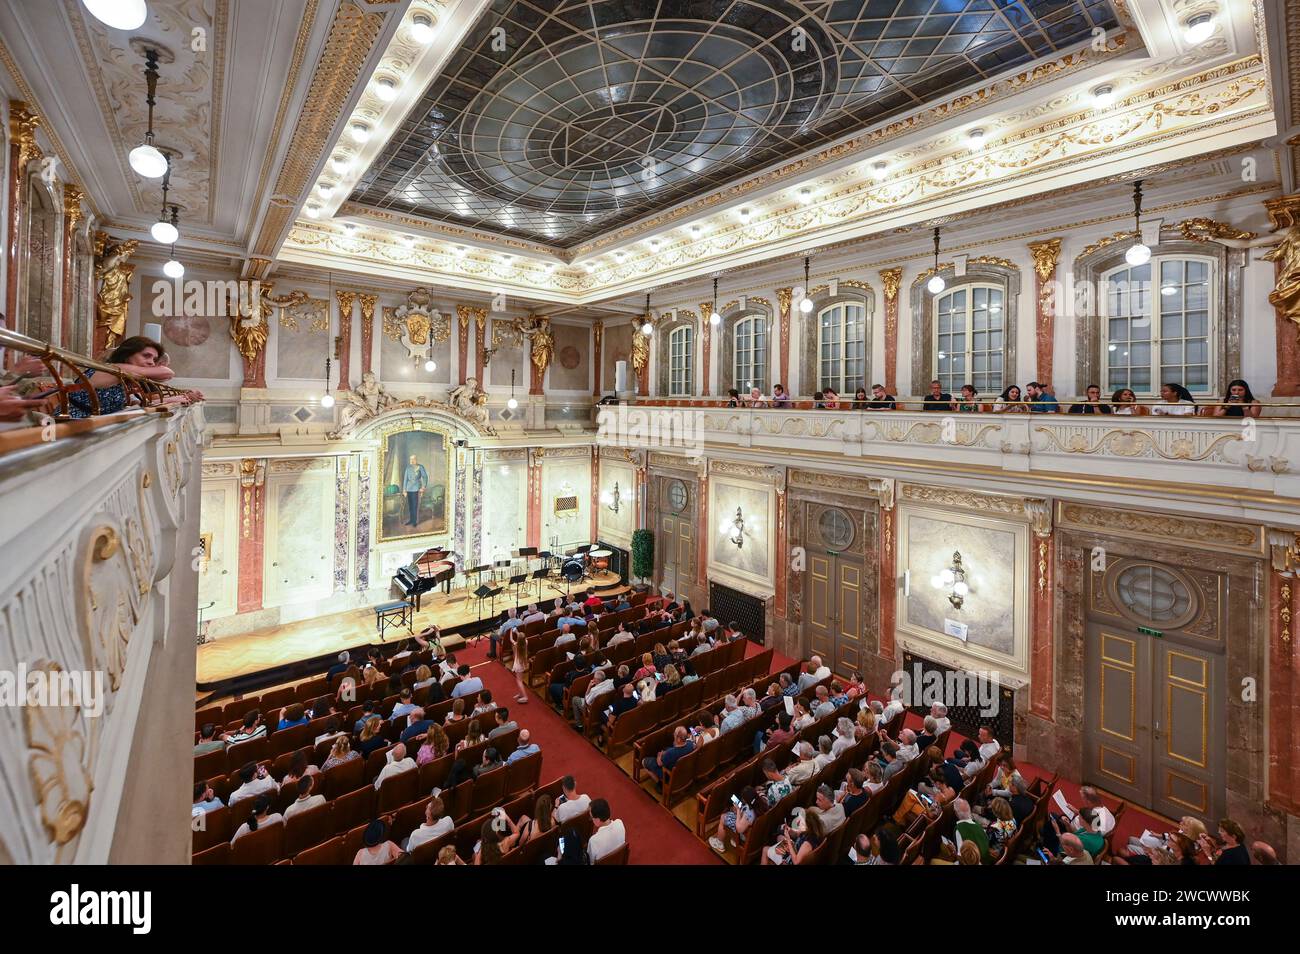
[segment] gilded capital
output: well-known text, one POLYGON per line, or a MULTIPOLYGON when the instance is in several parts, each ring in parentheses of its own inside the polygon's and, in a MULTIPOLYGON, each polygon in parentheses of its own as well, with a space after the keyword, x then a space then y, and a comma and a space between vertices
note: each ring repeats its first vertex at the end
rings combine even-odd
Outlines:
POLYGON ((10 118, 10 135, 13 142, 19 147, 18 166, 18 175, 23 175, 31 159, 40 157, 42 153, 35 141, 35 131, 41 124, 41 118, 30 110, 27 103, 11 99, 9 104, 10 118))
POLYGON ((335 293, 339 309, 342 322, 349 322, 351 318, 357 293, 353 291, 340 289, 336 289, 335 293))
POLYGON ((793 294, 793 290, 790 286, 776 289, 776 293, 778 302, 778 315, 785 316, 789 316, 793 294))
POLYGON ((1028 247, 1032 256, 1034 268, 1040 282, 1045 283, 1050 281, 1056 269, 1059 260, 1062 240, 1058 238, 1028 243, 1028 247))
POLYGON ((1300 193, 1268 200, 1265 203, 1273 230, 1282 232, 1278 245, 1262 257, 1266 260, 1277 263, 1275 286, 1268 296, 1269 302, 1286 318, 1300 325, 1300 193))
POLYGON ((359 296, 361 315, 363 322, 372 322, 374 318, 377 295, 365 293, 360 293, 359 296))
POLYGON ((63 184, 64 209, 69 230, 75 230, 78 223, 83 217, 84 211, 81 203, 84 196, 83 190, 73 184, 63 184))
POLYGON ((897 299, 901 284, 901 277, 904 270, 900 267, 880 270, 880 274, 886 302, 892 302, 897 299))
POLYGON ((596 320, 593 324, 594 345, 596 349, 600 349, 602 344, 603 336, 604 324, 603 320, 596 320))

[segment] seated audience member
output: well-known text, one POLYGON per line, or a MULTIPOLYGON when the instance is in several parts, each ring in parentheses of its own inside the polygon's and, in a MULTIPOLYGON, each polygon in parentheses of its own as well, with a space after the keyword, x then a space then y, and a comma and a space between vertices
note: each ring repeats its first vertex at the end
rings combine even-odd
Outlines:
POLYGON ((493 659, 497 657, 498 640, 508 640, 511 633, 515 628, 523 625, 523 621, 517 615, 517 610, 512 607, 505 610, 505 618, 494 630, 489 631, 489 649, 486 658, 493 659))
POLYGON ((1030 382, 1026 387, 1026 394, 1029 411, 1035 413, 1058 413, 1060 409, 1059 404, 1049 385, 1038 382, 1030 382))
POLYGON ((522 623, 525 625, 535 622, 545 620, 546 616, 539 608, 536 603, 530 603, 525 614, 522 618, 522 623))
POLYGON ((409 853, 422 845, 445 835, 454 830, 454 823, 446 813, 444 803, 438 795, 432 795, 426 804, 425 819, 421 825, 410 833, 403 848, 409 853))
POLYGON ((949 731, 951 727, 951 723, 947 715, 948 710, 945 705, 939 703, 935 703, 931 706, 930 715, 935 718, 937 734, 941 735, 945 732, 949 731))
POLYGON ((590 808, 594 830, 587 843, 587 852, 590 863, 594 864, 608 855, 621 849, 626 842, 626 834, 624 824, 620 819, 611 819, 610 809, 607 801, 601 797, 592 801, 590 808))
POLYGON ((272 801, 269 795, 263 794, 256 797, 247 819, 236 831, 231 840, 232 845, 241 837, 260 828, 275 824, 283 824, 284 818, 281 814, 272 812, 272 801))
POLYGON ((709 712, 700 712, 696 725, 692 731, 692 737, 697 745, 701 746, 714 741, 719 737, 720 733, 715 717, 709 712))
POLYGON ((762 864, 784 865, 789 864, 797 865, 805 862, 822 842, 825 836, 821 826, 821 817, 816 813, 797 806, 792 822, 783 826, 776 843, 762 853, 762 864))
POLYGON ((1060 836, 1060 845, 1062 856, 1059 860, 1061 864, 1072 864, 1091 865, 1095 864, 1092 854, 1086 850, 1080 839, 1074 834, 1067 833, 1060 836))
POLYGON ((620 622, 614 634, 611 636, 606 645, 606 649, 611 649, 624 643, 634 641, 635 637, 632 633, 628 632, 622 622, 620 622))
POLYGON ((413 700, 413 694, 411 688, 403 688, 400 692, 398 702, 394 704, 393 709, 389 716, 389 721, 395 722, 400 718, 407 716, 416 706, 413 700))
POLYGON ((771 758, 765 758, 762 764, 762 771, 765 779, 764 796, 769 806, 774 806, 793 791, 793 787, 788 779, 776 766, 775 761, 771 758))
POLYGON ((278 784, 270 775, 267 766, 249 762, 240 769, 241 785, 230 794, 228 804, 232 807, 239 801, 280 790, 278 784))
MULTIPOLYGON (((427 687, 437 686, 440 691, 440 686, 430 666, 422 664, 416 668, 416 682, 412 685, 412 689, 418 691, 427 687)), ((440 701, 442 700, 431 700, 429 701, 440 701)))
POLYGON ((400 734, 399 741, 409 744, 413 743, 417 738, 423 738, 427 733, 430 727, 434 725, 433 721, 426 718, 424 708, 418 707, 408 712, 406 725, 400 734))
POLYGON ((834 410, 841 410, 841 403, 838 393, 832 388, 827 387, 823 393, 823 401, 825 409, 834 410))
POLYGON ((971 384, 963 384, 960 390, 960 397, 956 404, 956 411, 959 413, 980 413, 982 409, 978 401, 978 396, 975 387, 971 384))
POLYGON ((422 766, 447 755, 450 749, 450 740, 442 727, 435 723, 430 725, 426 731, 424 739, 417 752, 416 761, 418 766, 422 766))
POLYGON ((1082 808, 1074 821, 1068 821, 1055 814, 1049 814, 1049 826, 1056 839, 1045 838, 1044 843, 1048 845, 1055 839, 1063 848, 1065 837, 1073 835, 1088 853, 1095 858, 1099 856, 1105 847, 1105 838, 1093 830, 1094 818, 1092 809, 1082 808))
POLYGON ((487 738, 494 739, 513 731, 518 728, 517 722, 511 718, 507 707, 502 706, 496 708, 494 714, 495 725, 488 733, 487 738))
POLYGON ((329 668, 326 673, 326 677, 327 681, 332 680, 335 676, 346 672, 350 665, 350 653, 345 650, 338 654, 336 663, 329 668))
POLYGON ((905 711, 905 707, 899 696, 899 690, 896 688, 891 690, 891 698, 878 715, 878 720, 882 726, 886 726, 905 711))
POLYGON ((728 399, 726 407, 731 408, 736 408, 741 407, 743 403, 738 390, 734 388, 728 390, 728 399))
POLYGON ((819 720, 833 714, 836 708, 835 704, 831 701, 829 688, 824 685, 817 685, 814 694, 815 698, 811 710, 815 720, 819 720))
POLYGON ((224 803, 217 797, 209 784, 205 781, 199 781, 194 784, 194 797, 192 811, 192 817, 196 817, 210 811, 224 807, 224 803))
POLYGON ((571 701, 575 728, 581 731, 583 727, 585 709, 592 704, 602 695, 615 689, 615 680, 608 677, 604 669, 597 669, 593 672, 585 694, 573 696, 571 701))
POLYGON ((563 704, 564 692, 578 680, 592 672, 592 666, 584 654, 580 652, 574 656, 572 668, 555 682, 550 683, 548 687, 548 693, 554 706, 559 707, 563 704))
POLYGON ((1217 843, 1206 833, 1201 835, 1200 846, 1210 861, 1215 865, 1234 866, 1251 864, 1251 855, 1245 845, 1245 833, 1241 826, 1233 820, 1225 818, 1219 822, 1217 843))
POLYGON ((416 770, 417 765, 414 759, 408 756, 406 746, 399 742, 386 753, 387 762, 376 777, 374 781, 374 788, 378 791, 385 780, 396 775, 409 771, 416 770))
POLYGON ((366 721, 358 738, 357 749, 363 757, 368 757, 371 753, 388 745, 388 740, 383 734, 383 721, 380 716, 376 714, 369 717, 366 721))
POLYGON ((783 711, 778 713, 775 724, 765 732, 760 730, 755 737, 756 753, 769 746, 777 746, 794 740, 798 734, 792 727, 792 718, 790 714, 783 711))
POLYGON ((365 727, 366 723, 375 713, 376 703, 372 700, 367 700, 362 706, 362 711, 360 716, 354 724, 353 733, 359 736, 365 727))
POLYGON ((470 721, 466 736, 456 745, 455 750, 458 753, 470 747, 487 741, 487 736, 483 731, 479 720, 475 719, 470 721))
POLYGON ((480 839, 474 850, 473 865, 494 865, 499 863, 505 851, 504 838, 510 830, 510 821, 503 809, 497 807, 483 823, 480 829, 480 839))
POLYGON ((824 392, 820 391, 814 391, 813 398, 813 409, 827 409, 824 392))
POLYGON ((505 759, 505 764, 509 765, 540 752, 540 746, 532 741, 530 729, 522 729, 519 733, 516 749, 505 759))
POLYGON ((843 804, 835 800, 833 791, 830 785, 824 783, 818 786, 815 797, 815 807, 812 811, 820 817, 824 834, 829 835, 837 830, 845 823, 847 815, 843 804))
POLYGON ((872 398, 866 405, 866 409, 871 410, 897 410, 897 402, 895 396, 888 394, 884 386, 880 384, 872 384, 872 398))
POLYGON ((572 624, 566 623, 561 627, 561 631, 552 646, 561 647, 577 642, 577 636, 573 631, 572 624))
POLYGON ((458 667, 457 672, 460 680, 451 691, 451 697, 454 699, 475 694, 482 691, 484 687, 481 678, 471 675, 471 671, 468 665, 463 664, 458 667))
POLYGON ((193 754, 197 756, 226 748, 226 742, 222 739, 217 737, 215 723, 205 723, 200 730, 200 741, 195 744, 193 754))
POLYGON ((289 769, 284 775, 280 782, 282 789, 287 786, 295 786, 300 778, 317 774, 320 770, 309 762, 307 752, 303 750, 297 750, 293 755, 289 769))
POLYGON ((287 807, 284 812, 284 817, 288 819, 301 812, 324 805, 326 801, 323 795, 314 793, 315 780, 313 775, 307 774, 297 780, 297 790, 298 794, 296 800, 287 807))
POLYGON ((964 799, 958 798, 953 801, 953 807, 955 818, 955 832, 960 841, 967 841, 974 842, 979 849, 982 863, 990 860, 990 855, 988 838, 983 827, 973 819, 970 804, 964 799))
POLYGON ((794 710, 791 727, 797 734, 812 725, 816 720, 810 709, 810 702, 805 698, 801 696, 795 700, 793 706, 794 710))
POLYGON ((361 757, 360 753, 352 749, 350 738, 346 735, 340 735, 335 739, 329 755, 321 767, 322 772, 344 763, 361 757))
POLYGON ((401 849, 388 838, 388 827, 382 819, 376 819, 367 826, 363 838, 363 847, 358 850, 353 860, 353 865, 385 865, 397 861, 402 855, 401 849))
POLYGON ((832 751, 833 741, 831 736, 823 734, 818 737, 816 748, 817 750, 814 756, 815 774, 819 774, 833 759, 832 751))
POLYGON ((223 733, 221 737, 228 747, 247 741, 266 736, 268 731, 263 719, 262 713, 258 710, 253 710, 245 715, 241 728, 229 733, 223 733))
POLYGON ((939 734, 935 718, 931 715, 928 715, 923 718, 923 728, 921 733, 916 736, 916 743, 920 751, 924 751, 936 742, 939 734))
POLYGON ((815 760, 817 752, 813 745, 805 740, 795 744, 794 751, 798 760, 785 769, 785 776, 792 786, 797 787, 812 777, 818 769, 815 760))
POLYGON ((1251 862, 1257 865, 1274 866, 1280 863, 1274 848, 1266 842, 1256 841, 1250 845, 1250 854, 1251 862))
POLYGON ((467 718, 465 711, 465 698, 458 698, 453 701, 451 710, 448 713, 444 720, 444 725, 449 725, 460 722, 467 718))
POLYGON ((836 727, 833 731, 834 735, 831 752, 832 758, 837 758, 846 751, 856 745, 858 741, 857 732, 854 721, 846 717, 839 717, 836 727))
POLYGON ((1225 396, 1221 403, 1209 410, 1210 416, 1231 417, 1247 417, 1258 418, 1262 412, 1262 405, 1255 397, 1246 381, 1239 379, 1235 379, 1229 383, 1225 396))
POLYGON ((989 808, 991 819, 985 829, 992 853, 1000 854, 1002 850, 1011 839, 1018 828, 1010 803, 1006 798, 996 797, 990 803, 989 808))
POLYGON ((567 774, 562 780, 562 793, 556 801, 554 820, 556 825, 561 825, 585 813, 589 810, 592 800, 587 794, 578 794, 575 780, 573 776, 567 774))
POLYGON ((773 386, 773 393, 771 401, 771 407, 778 409, 787 407, 792 403, 789 395, 782 384, 778 383, 773 386))
POLYGON ((986 763, 1001 752, 1002 748, 988 727, 982 725, 977 732, 979 757, 986 763))
POLYGON ((476 702, 469 714, 471 718, 476 718, 493 713, 496 709, 497 705, 494 701, 490 690, 484 689, 479 694, 476 702))
POLYGON ((606 707, 603 717, 606 731, 610 730, 619 716, 636 708, 640 703, 635 684, 627 681, 621 688, 620 693, 610 705, 606 707))
POLYGON ((643 765, 648 772, 653 775, 657 782, 662 783, 665 771, 671 771, 676 762, 686 755, 694 751, 695 745, 686 726, 677 726, 674 730, 672 744, 652 757, 648 756, 643 759, 643 765))
POLYGON ((917 742, 917 737, 914 731, 910 729, 903 729, 899 735, 899 743, 896 755, 901 762, 908 762, 918 757, 920 753, 920 748, 917 742))
POLYGON ((1033 813, 1035 807, 1035 800, 1028 792, 1028 783, 1018 775, 1010 780, 1010 794, 1007 799, 1011 807, 1013 815, 1018 825, 1022 823, 1033 813))
POLYGON ((859 808, 867 802, 870 797, 870 793, 865 787, 865 776, 861 770, 854 768, 847 773, 844 790, 840 797, 840 803, 846 818, 851 816, 859 808))
POLYGON ((999 413, 1025 413, 1029 410, 1027 404, 1023 402, 1021 389, 1013 384, 1004 388, 993 406, 993 411, 999 413))
POLYGON ((1067 814, 1064 818, 1071 828, 1085 827, 1103 836, 1109 834, 1115 826, 1114 816, 1104 804, 1098 791, 1094 786, 1087 785, 1080 788, 1081 809, 1077 809, 1066 801, 1067 814), (1087 826, 1081 825, 1083 808, 1089 811, 1091 820, 1087 826))
POLYGON ((473 768, 473 776, 476 778, 481 775, 501 767, 503 762, 498 751, 495 747, 489 746, 483 752, 481 763, 473 768))
POLYGON ((924 398, 922 405, 922 411, 939 411, 948 412, 953 409, 953 399, 950 393, 943 392, 940 380, 934 380, 930 383, 929 391, 924 398))
POLYGON ((1075 414, 1102 414, 1109 415, 1113 412, 1110 405, 1101 401, 1101 390, 1098 385, 1092 384, 1087 386, 1085 400, 1081 402, 1073 402, 1068 409, 1068 413, 1075 414))
POLYGON ((884 777, 883 770, 879 762, 874 759, 869 759, 862 768, 865 777, 864 786, 869 794, 874 794, 886 786, 887 781, 884 777))
POLYGON ((715 834, 709 838, 709 844, 717 852, 724 853, 732 840, 729 835, 735 835, 735 843, 743 843, 757 815, 768 808, 765 798, 752 786, 745 786, 738 797, 733 797, 732 808, 723 813, 719 819, 715 834))

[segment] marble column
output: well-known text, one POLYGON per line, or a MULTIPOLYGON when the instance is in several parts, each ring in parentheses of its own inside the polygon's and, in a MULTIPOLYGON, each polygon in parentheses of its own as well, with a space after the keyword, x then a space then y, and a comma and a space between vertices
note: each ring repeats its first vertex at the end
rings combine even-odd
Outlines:
POLYGON ((459 570, 472 565, 466 550, 468 511, 467 503, 468 497, 468 489, 466 479, 466 457, 470 452, 458 446, 455 450, 455 478, 453 549, 458 558, 459 570))
MULTIPOLYGON (((897 351, 899 304, 899 294, 902 272, 902 267, 880 270, 884 294, 884 386, 887 394, 897 395, 897 368, 898 360, 897 351)), ((892 647, 892 626, 890 637, 892 647)), ((881 655, 885 654, 882 646, 881 655)))
POLYGON ((709 543, 712 535, 710 520, 708 486, 707 459, 701 458, 699 467, 697 483, 697 513, 699 513, 697 551, 697 583, 701 590, 703 600, 707 603, 709 596, 709 584, 707 568, 709 543))
MULTIPOLYGON (((788 287, 775 289, 778 302, 778 312, 777 316, 780 356, 778 383, 782 384, 787 393, 791 393, 790 373, 791 311, 793 289, 788 287)), ((777 615, 784 616, 784 601, 782 598, 777 615)))
POLYGON ((784 486, 777 487, 775 566, 774 615, 780 619, 786 619, 788 580, 790 569, 790 549, 788 541, 787 514, 787 494, 784 486))
POLYGON ((591 469, 590 480, 590 540, 594 542, 599 538, 600 479, 599 464, 599 445, 593 444, 590 448, 590 465, 591 469))
POLYGON ((371 465, 374 454, 367 452, 360 455, 358 465, 356 524, 356 565, 357 591, 362 592, 369 588, 371 532, 371 465))
POLYGON ((896 540, 897 512, 890 499, 887 503, 882 500, 879 513, 880 538, 879 542, 878 581, 880 616, 880 628, 878 653, 881 658, 893 662, 895 654, 896 602, 897 593, 896 540))
POLYGON ((473 555, 471 564, 476 566, 483 563, 482 513, 483 469, 482 451, 476 451, 474 455, 472 477, 472 523, 471 551, 473 555))
POLYGON ((372 370, 372 352, 375 308, 377 300, 377 296, 373 294, 359 293, 361 320, 361 366, 363 374, 372 370))
POLYGON ((1051 721, 1054 713, 1054 576, 1055 544, 1052 522, 1052 504, 1050 500, 1026 499, 1024 506, 1031 525, 1031 561, 1033 584, 1031 590, 1030 683, 1030 711, 1035 715, 1051 721))
POLYGON ((240 461, 239 481, 241 490, 240 513, 237 613, 244 613, 262 609, 265 533, 265 485, 266 459, 246 459, 240 461))
POLYGON ((351 390, 350 373, 350 359, 354 304, 356 293, 351 291, 335 290, 338 308, 338 328, 339 346, 337 391, 351 390))
POLYGON ((63 188, 64 225, 63 238, 62 275, 62 305, 61 328, 59 340, 60 346, 79 352, 84 345, 79 342, 72 342, 73 327, 74 291, 72 286, 76 252, 75 243, 75 232, 83 213, 81 201, 85 194, 73 184, 65 184, 63 188))
POLYGON ((469 370, 468 363, 468 338, 469 314, 467 306, 457 305, 458 330, 457 341, 458 365, 458 384, 465 384, 467 379, 469 370))
POLYGON ((1046 383, 1053 383, 1054 360, 1054 337, 1056 310, 1055 293, 1055 281, 1061 246, 1061 238, 1028 243, 1034 265, 1036 314, 1035 323, 1036 355, 1035 380, 1046 383))
POLYGON ((707 398, 711 393, 711 351, 714 328, 709 319, 714 307, 715 302, 703 302, 699 304, 701 319, 700 350, 701 378, 701 395, 707 398))
POLYGON ((344 454, 336 458, 336 474, 334 572, 333 593, 345 592, 347 588, 349 556, 351 548, 350 523, 351 506, 349 457, 344 454))
POLYGON ((485 374, 486 358, 485 353, 486 309, 474 309, 475 329, 475 376, 481 388, 486 386, 485 374))
POLYGON ((8 158, 8 194, 7 239, 5 246, 7 279, 4 312, 8 320, 8 328, 15 329, 18 325, 18 273, 22 250, 21 233, 23 225, 22 208, 22 188, 28 163, 42 154, 35 141, 35 132, 41 123, 40 118, 30 111, 26 103, 10 99, 9 114, 10 147, 8 158))
POLYGON ((1269 677, 1268 681, 1269 743, 1269 803, 1293 814, 1300 814, 1300 648, 1296 637, 1300 624, 1300 581, 1295 574, 1296 564, 1300 562, 1300 551, 1295 534, 1287 533, 1291 545, 1274 564, 1270 574, 1269 615, 1269 677))
POLYGON ((598 319, 593 325, 593 368, 592 372, 593 384, 593 396, 599 397, 603 395, 603 362, 602 355, 604 322, 598 319))
POLYGON ((526 546, 540 548, 541 534, 543 467, 545 452, 543 448, 533 448, 529 454, 527 466, 527 489, 528 511, 526 515, 526 546))

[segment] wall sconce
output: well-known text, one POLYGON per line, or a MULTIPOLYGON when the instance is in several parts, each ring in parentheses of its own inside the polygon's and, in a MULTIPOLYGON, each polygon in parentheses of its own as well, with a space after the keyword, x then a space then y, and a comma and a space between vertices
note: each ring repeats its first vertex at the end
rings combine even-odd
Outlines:
POLYGON ((601 498, 601 502, 607 506, 609 510, 616 514, 620 512, 621 498, 621 494, 618 482, 616 481, 612 492, 606 491, 601 498))
POLYGON ((959 551, 954 551, 951 565, 946 568, 939 574, 931 578, 931 585, 937 589, 951 588, 947 599, 956 609, 960 609, 969 591, 961 555, 959 551))
POLYGON ((734 518, 724 524, 722 528, 722 532, 728 534, 729 541, 738 548, 743 548, 745 526, 742 509, 737 506, 734 518))

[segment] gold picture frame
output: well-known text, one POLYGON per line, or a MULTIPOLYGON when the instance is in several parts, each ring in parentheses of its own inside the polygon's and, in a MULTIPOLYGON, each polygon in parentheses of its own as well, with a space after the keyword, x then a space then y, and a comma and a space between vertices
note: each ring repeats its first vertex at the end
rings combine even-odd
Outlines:
POLYGON ((452 435, 446 428, 418 418, 405 417, 382 426, 377 435, 380 440, 379 468, 375 488, 376 539, 379 544, 397 540, 448 536, 451 532, 451 502, 454 491, 452 461, 454 446, 452 435), (428 479, 428 493, 420 496, 417 505, 417 524, 412 529, 409 522, 409 500, 401 489, 401 461, 413 453, 425 468, 428 479), (423 517, 427 506, 430 512, 428 518, 423 517))

